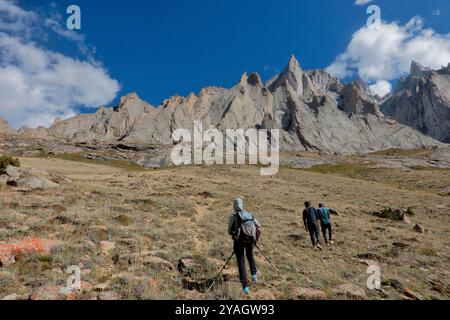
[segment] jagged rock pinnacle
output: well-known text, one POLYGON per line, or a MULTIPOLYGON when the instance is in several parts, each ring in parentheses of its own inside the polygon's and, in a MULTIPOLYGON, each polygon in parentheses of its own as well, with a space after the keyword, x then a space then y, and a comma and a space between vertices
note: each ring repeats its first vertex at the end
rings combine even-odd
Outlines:
POLYGON ((425 67, 419 63, 415 61, 412 61, 410 71, 411 76, 419 76, 417 77, 423 76, 424 72, 429 71, 430 71, 430 69, 425 67))
POLYGON ((248 80, 248 77, 246 72, 244 72, 241 77, 240 82, 241 85, 246 85, 248 80))
POLYGON ((249 85, 262 87, 264 86, 261 78, 259 74, 257 73, 251 73, 247 81, 249 85))
POLYGON ((287 70, 293 73, 302 73, 302 70, 299 63, 294 54, 292 54, 289 61, 288 65, 286 69, 287 70))

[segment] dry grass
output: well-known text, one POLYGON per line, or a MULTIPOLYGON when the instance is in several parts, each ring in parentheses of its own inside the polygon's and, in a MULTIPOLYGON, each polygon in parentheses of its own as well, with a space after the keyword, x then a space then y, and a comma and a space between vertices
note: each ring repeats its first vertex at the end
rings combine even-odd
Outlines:
MULTIPOLYGON (((175 168, 153 171, 130 171, 120 167, 58 159, 20 159, 24 167, 37 166, 70 178, 73 182, 64 184, 59 189, 28 192, 12 189, 0 189, 0 242, 31 237, 54 238, 64 241, 64 246, 51 256, 24 256, 14 265, 0 269, 0 296, 17 292, 22 294, 45 284, 64 284, 68 275, 64 273, 69 265, 80 265, 85 271, 81 279, 95 285, 109 282, 109 286, 125 299, 202 299, 206 298, 243 299, 235 277, 220 284, 209 294, 183 289, 183 277, 176 271, 163 271, 144 264, 141 258, 150 255, 160 257, 176 264, 179 259, 188 256, 198 257, 203 267, 197 279, 211 278, 232 251, 232 244, 226 233, 227 222, 232 209, 231 200, 236 196, 244 197, 248 210, 253 211, 265 228, 260 245, 285 276, 285 280, 280 279, 260 254, 256 253, 262 281, 254 290, 255 294, 267 288, 279 299, 288 298, 291 286, 319 288, 335 298, 331 290, 339 284, 352 283, 365 287, 367 266, 355 256, 369 253, 379 258, 384 280, 393 279, 429 298, 449 298, 431 289, 429 277, 449 283, 450 257, 448 237, 450 222, 448 197, 438 196, 432 183, 450 185, 449 172, 417 171, 406 172, 395 169, 372 169, 362 165, 323 166, 308 170, 282 169, 275 177, 260 177, 258 168, 242 166, 194 167, 175 168), (311 249, 308 236, 299 226, 303 201, 324 202, 343 214, 333 218, 336 245, 319 252, 311 249), (413 207, 415 214, 411 219, 413 224, 376 218, 367 213, 385 208, 413 207), (114 241, 117 248, 108 255, 99 253, 99 241, 114 241), (429 231, 419 235, 413 229, 414 223, 420 223, 429 231)), ((390 288, 387 292, 389 298, 400 298, 398 291, 390 288)), ((379 294, 369 292, 369 299, 379 299, 379 294)), ((236 270, 233 260, 229 272, 236 270)))

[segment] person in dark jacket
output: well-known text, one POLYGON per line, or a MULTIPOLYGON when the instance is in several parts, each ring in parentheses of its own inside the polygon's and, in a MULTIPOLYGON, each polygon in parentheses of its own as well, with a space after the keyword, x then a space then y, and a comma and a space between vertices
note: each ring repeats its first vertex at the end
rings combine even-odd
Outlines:
POLYGON ((317 210, 312 206, 310 202, 305 202, 305 208, 303 211, 303 220, 305 228, 306 231, 309 232, 311 239, 313 247, 318 249, 323 250, 323 249, 320 243, 319 234, 320 234, 319 229, 319 223, 318 225, 319 216, 317 210))
POLYGON ((233 200, 234 214, 231 215, 229 220, 228 231, 234 241, 234 249, 236 256, 240 278, 244 294, 250 294, 250 284, 247 275, 245 257, 247 257, 249 264, 253 282, 258 282, 257 269, 253 253, 253 248, 258 235, 261 231, 259 222, 254 217, 252 214, 244 210, 244 204, 242 198, 237 198, 233 200))

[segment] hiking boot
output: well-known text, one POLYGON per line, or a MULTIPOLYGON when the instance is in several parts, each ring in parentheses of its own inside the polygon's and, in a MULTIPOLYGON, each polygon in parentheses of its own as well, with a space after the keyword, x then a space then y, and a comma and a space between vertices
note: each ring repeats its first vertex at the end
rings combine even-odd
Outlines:
POLYGON ((249 287, 245 287, 243 288, 243 292, 245 295, 249 295, 250 293, 250 288, 249 287))
POLYGON ((258 277, 255 273, 253 276, 252 274, 252 281, 256 283, 258 282, 258 277))
POLYGON ((322 246, 319 244, 318 243, 317 248, 321 251, 323 251, 324 250, 322 246))

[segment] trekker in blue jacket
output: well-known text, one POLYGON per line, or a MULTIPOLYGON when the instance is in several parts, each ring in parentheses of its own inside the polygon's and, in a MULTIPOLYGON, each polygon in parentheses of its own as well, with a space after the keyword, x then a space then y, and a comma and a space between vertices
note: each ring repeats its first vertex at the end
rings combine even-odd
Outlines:
POLYGON ((333 244, 332 235, 332 226, 331 221, 330 212, 334 213, 338 213, 336 211, 328 208, 322 203, 320 204, 319 205, 319 209, 317 210, 319 218, 321 224, 321 228, 323 235, 324 238, 327 245, 333 244), (327 234, 328 232, 328 236, 327 238, 327 234))

